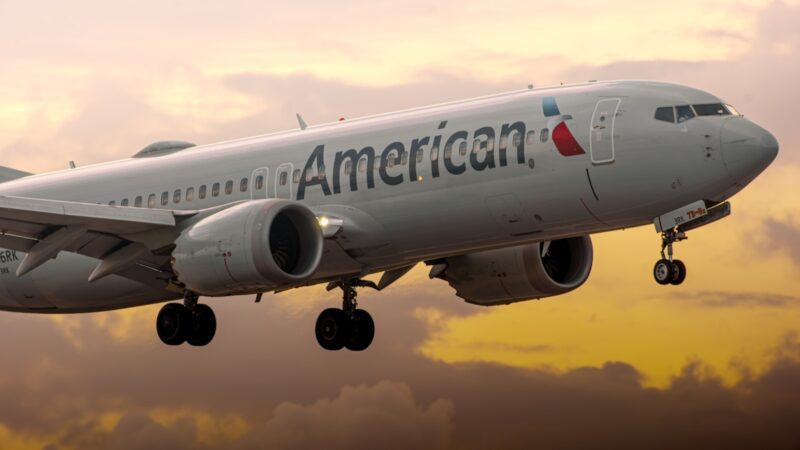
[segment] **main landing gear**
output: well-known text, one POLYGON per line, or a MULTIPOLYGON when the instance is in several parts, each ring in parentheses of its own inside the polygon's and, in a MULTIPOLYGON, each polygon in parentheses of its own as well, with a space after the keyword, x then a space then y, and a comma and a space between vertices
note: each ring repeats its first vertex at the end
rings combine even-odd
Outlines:
POLYGON ((681 260, 673 259, 673 244, 679 242, 688 238, 684 232, 673 230, 669 230, 662 233, 662 240, 661 257, 663 258, 656 262, 653 271, 654 277, 657 283, 663 285, 671 284, 672 285, 679 285, 683 283, 687 274, 687 270, 685 265, 681 260), (664 249, 667 249, 667 254, 665 255, 664 249))
POLYGON ((357 279, 353 279, 329 285, 329 290, 338 287, 343 290, 343 304, 342 309, 332 308, 325 309, 318 317, 315 328, 315 332, 318 343, 324 349, 333 351, 345 348, 352 351, 362 351, 368 348, 372 342, 375 330, 373 320, 369 313, 362 309, 357 309, 357 298, 356 287, 368 287, 377 288, 374 283, 357 279))
POLYGON ((198 303, 199 296, 192 292, 186 291, 183 304, 177 303, 166 304, 160 311, 157 317, 156 324, 157 333, 162 342, 168 345, 180 345, 186 342, 193 346, 204 346, 210 343, 216 332, 216 319, 213 310, 207 305, 198 303))

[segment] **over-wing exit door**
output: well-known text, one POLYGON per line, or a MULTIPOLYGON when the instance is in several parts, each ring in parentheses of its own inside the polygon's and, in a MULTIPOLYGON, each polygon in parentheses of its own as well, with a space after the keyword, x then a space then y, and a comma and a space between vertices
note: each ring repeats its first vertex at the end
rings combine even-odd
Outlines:
POLYGON ((263 167, 254 171, 253 176, 251 196, 252 199, 263 199, 267 198, 267 185, 269 169, 265 167, 263 167))
POLYGON ((593 164, 604 164, 613 163, 615 158, 614 139, 614 126, 617 113, 621 100, 617 98, 615 99, 603 99, 598 102, 593 113, 590 131, 590 149, 591 159, 593 164))
POLYGON ((290 163, 280 164, 276 172, 275 185, 275 197, 291 200, 293 199, 292 191, 293 183, 292 176, 293 178, 293 165, 290 163))

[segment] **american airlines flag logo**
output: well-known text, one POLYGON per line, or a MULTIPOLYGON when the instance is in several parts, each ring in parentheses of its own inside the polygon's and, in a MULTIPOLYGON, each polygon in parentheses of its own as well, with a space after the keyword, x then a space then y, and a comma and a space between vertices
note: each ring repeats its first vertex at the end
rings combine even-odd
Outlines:
POLYGON ((545 116, 549 118, 548 123, 548 128, 552 130, 552 138, 555 145, 560 154, 567 157, 585 154, 585 152, 573 135, 565 122, 572 119, 572 115, 562 115, 556 102, 555 97, 543 97, 543 112, 545 116))

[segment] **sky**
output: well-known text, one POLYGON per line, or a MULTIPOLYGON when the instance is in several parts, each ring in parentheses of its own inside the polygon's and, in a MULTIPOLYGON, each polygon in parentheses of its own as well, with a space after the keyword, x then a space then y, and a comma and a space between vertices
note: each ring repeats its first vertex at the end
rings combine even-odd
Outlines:
POLYGON ((338 303, 338 293, 314 287, 268 296, 258 306, 244 296, 209 300, 218 315, 218 335, 208 348, 163 347, 153 329, 159 305, 114 312, 71 316, 43 316, 0 313, 0 449, 304 449, 319 446, 336 449, 659 448, 797 448, 800 444, 800 237, 800 131, 795 123, 800 96, 800 2, 766 0, 641 2, 464 0, 455 4, 417 0, 280 3, 249 1, 0 1, 0 165, 38 173, 128 157, 152 141, 171 139, 207 143, 298 127, 293 114, 318 123, 535 86, 600 79, 648 79, 686 84, 715 93, 777 136, 782 151, 771 167, 733 200, 733 216, 692 233, 675 248, 690 272, 681 287, 656 286, 650 273, 661 243, 652 226, 594 235, 595 260, 592 276, 582 288, 562 296, 489 309, 464 304, 443 280, 429 280, 422 266, 382 293, 362 291, 360 301, 376 320, 376 340, 366 353, 324 352, 315 343, 312 327, 319 311, 338 303))

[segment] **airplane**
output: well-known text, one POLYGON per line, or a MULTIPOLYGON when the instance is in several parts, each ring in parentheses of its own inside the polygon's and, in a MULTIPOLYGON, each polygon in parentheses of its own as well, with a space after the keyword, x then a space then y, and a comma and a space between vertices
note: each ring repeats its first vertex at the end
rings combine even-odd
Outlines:
POLYGON ((357 289, 385 290, 421 262, 430 266, 430 278, 445 280, 464 301, 485 307, 561 295, 579 287, 589 278, 594 254, 590 234, 653 224, 661 238, 660 255, 652 273, 660 285, 680 285, 686 277, 686 264, 675 258, 672 245, 686 238, 687 231, 718 221, 731 213, 730 198, 757 177, 777 156, 779 145, 774 136, 711 93, 677 84, 648 81, 591 82, 523 90, 309 127, 298 114, 301 129, 201 146, 176 140, 153 143, 127 159, 36 175, 4 167, 0 172, 0 310, 48 314, 98 312, 165 302, 156 319, 156 332, 163 344, 203 346, 212 342, 218 326, 213 310, 199 297, 255 296, 318 284, 342 291, 342 307, 324 309, 315 323, 316 340, 324 350, 365 351, 374 340, 375 326, 370 313, 358 307, 357 289), (364 278, 382 273, 377 283, 364 278))

